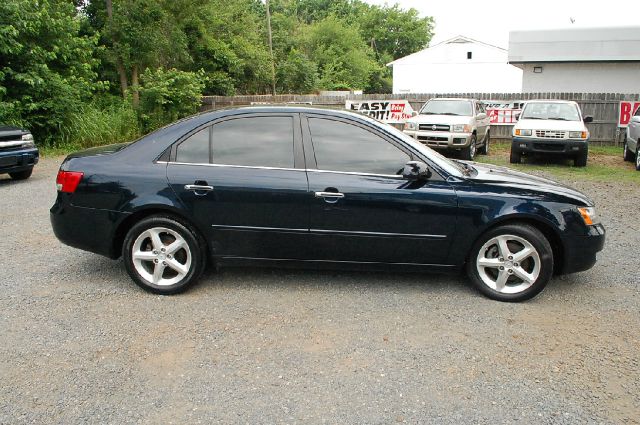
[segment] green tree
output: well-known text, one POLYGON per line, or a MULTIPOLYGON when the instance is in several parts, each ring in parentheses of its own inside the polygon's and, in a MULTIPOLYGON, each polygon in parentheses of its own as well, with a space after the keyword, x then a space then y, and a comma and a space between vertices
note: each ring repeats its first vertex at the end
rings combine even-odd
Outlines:
POLYGON ((63 0, 3 0, 0 4, 0 122, 10 122, 29 128, 40 142, 50 142, 57 138, 72 112, 85 102, 100 85, 96 80, 95 68, 97 63, 93 55, 97 42, 97 38, 80 35, 81 20, 71 2, 63 0))

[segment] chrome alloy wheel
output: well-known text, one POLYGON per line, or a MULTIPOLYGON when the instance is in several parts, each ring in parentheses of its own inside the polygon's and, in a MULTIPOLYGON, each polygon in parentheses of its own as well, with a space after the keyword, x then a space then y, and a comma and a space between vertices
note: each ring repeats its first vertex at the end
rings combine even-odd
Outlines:
POLYGON ((479 251, 476 261, 477 271, 484 284, 495 291, 506 294, 515 294, 524 291, 533 285, 539 277, 541 269, 541 262, 539 253, 533 245, 522 237, 511 235, 499 235, 486 242, 479 251))
POLYGON ((636 154, 636 159, 635 163, 636 165, 636 170, 640 170, 640 149, 637 149, 636 154))
POLYGON ((177 284, 188 274, 191 267, 192 257, 190 249, 185 239, 176 231, 162 227, 155 227, 142 232, 134 242, 131 256, 135 270, 145 281, 158 286, 169 286, 177 284))

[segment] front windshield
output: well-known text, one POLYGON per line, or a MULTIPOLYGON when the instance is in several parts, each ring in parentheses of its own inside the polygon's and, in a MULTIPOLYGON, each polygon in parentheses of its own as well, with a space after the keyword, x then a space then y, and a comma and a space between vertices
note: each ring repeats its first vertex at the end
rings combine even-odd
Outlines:
POLYGON ((570 121, 580 121, 580 117, 577 105, 570 103, 548 102, 536 102, 527 104, 520 118, 523 119, 555 120, 570 121))
POLYGON ((420 114, 427 115, 449 115, 468 116, 472 116, 472 102, 465 100, 430 100, 424 105, 420 111, 420 114))

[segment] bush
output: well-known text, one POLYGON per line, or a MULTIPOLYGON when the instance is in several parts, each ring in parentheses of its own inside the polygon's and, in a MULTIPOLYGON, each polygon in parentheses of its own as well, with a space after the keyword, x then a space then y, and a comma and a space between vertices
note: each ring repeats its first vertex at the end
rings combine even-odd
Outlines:
POLYGON ((154 70, 148 69, 141 75, 140 100, 139 112, 142 129, 147 132, 179 119, 197 112, 201 104, 202 92, 206 82, 204 71, 188 72, 171 69, 158 68, 154 70))
POLYGON ((65 147, 78 149, 122 142, 132 141, 140 136, 140 132, 137 115, 130 103, 117 98, 112 104, 103 104, 93 103, 84 105, 70 115, 67 126, 63 127, 61 142, 65 147))

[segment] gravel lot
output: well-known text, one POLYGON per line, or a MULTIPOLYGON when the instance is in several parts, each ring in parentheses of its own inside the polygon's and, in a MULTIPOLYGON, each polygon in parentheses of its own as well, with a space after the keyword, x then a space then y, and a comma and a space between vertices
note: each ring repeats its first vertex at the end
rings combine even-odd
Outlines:
POLYGON ((596 267, 587 272, 554 279, 540 296, 525 304, 507 304, 488 300, 476 293, 462 277, 251 269, 210 270, 199 285, 181 296, 165 297, 146 294, 129 280, 122 263, 60 245, 50 229, 48 211, 54 200, 58 159, 43 159, 30 180, 18 183, 0 176, 0 252, 4 252, 0 299, 0 423, 301 423, 546 423, 637 423, 640 419, 640 276, 636 256, 640 242, 637 224, 640 189, 625 183, 567 182, 594 197, 608 232, 608 241, 596 267))

